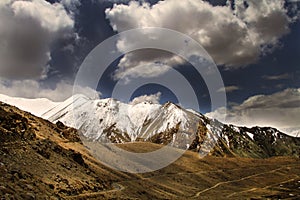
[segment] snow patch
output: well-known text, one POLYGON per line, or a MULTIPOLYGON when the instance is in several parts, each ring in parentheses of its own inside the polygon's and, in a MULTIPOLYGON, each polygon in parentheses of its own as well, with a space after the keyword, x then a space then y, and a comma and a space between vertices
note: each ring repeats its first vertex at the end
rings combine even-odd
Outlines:
POLYGON ((248 132, 245 133, 248 135, 253 141, 254 139, 254 135, 252 133, 248 132))

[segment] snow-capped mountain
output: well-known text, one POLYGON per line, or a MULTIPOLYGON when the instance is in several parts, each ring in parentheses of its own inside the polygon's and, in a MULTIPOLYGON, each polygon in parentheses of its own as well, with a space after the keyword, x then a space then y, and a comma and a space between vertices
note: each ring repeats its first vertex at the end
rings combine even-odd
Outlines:
POLYGON ((22 110, 29 112, 39 117, 50 108, 54 107, 60 104, 62 102, 54 102, 50 100, 45 98, 31 99, 15 97, 5 96, 7 95, 0 94, 0 101, 8 104, 13 105, 17 107, 22 110))
POLYGON ((207 118, 206 116, 194 111, 185 109, 179 106, 169 102, 163 105, 147 102, 143 102, 135 104, 129 104, 121 102, 115 99, 90 99, 82 95, 76 95, 60 103, 52 103, 44 99, 33 100, 15 99, 6 98, 6 102, 37 115, 43 118, 55 123, 59 121, 67 125, 80 130, 81 134, 90 140, 97 141, 120 143, 136 141, 147 141, 162 144, 169 144, 178 148, 195 150, 205 154, 209 153, 217 155, 226 156, 265 157, 280 155, 300 155, 300 138, 294 138, 283 133, 274 128, 264 127, 257 127, 249 128, 223 124, 216 120, 207 118))
POLYGON ((103 140, 107 139, 113 142, 126 142, 140 140, 148 140, 156 134, 176 128, 181 131, 185 131, 186 139, 192 132, 196 132, 198 122, 205 118, 201 114, 197 115, 189 111, 183 109, 175 104, 169 103, 162 105, 149 102, 143 102, 136 104, 127 104, 114 99, 101 99, 93 100, 81 95, 76 95, 61 103, 53 107, 43 114, 42 117, 51 121, 54 122, 60 121, 67 125, 81 130, 82 133, 87 137, 94 140, 103 140))

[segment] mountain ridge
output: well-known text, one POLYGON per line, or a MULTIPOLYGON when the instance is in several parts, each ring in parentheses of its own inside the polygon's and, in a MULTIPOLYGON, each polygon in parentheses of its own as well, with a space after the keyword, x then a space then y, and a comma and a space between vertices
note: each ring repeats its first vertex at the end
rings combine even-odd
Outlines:
POLYGON ((289 155, 300 156, 300 138, 294 138, 283 133, 274 128, 268 127, 254 127, 250 128, 224 124, 214 119, 210 119, 202 114, 195 111, 187 110, 175 104, 168 102, 163 105, 147 102, 143 102, 136 104, 127 104, 114 99, 103 99, 93 100, 81 95, 77 95, 68 99, 62 103, 56 105, 44 112, 42 117, 54 123, 61 122, 69 126, 79 129, 82 135, 93 141, 120 143, 139 141, 150 142, 164 145, 168 144, 177 148, 194 150, 203 155, 209 154, 221 156, 236 156, 262 158, 283 155, 289 155))
MULTIPOLYGON (((166 167, 153 172, 137 174, 126 173, 108 168, 101 161, 94 158, 87 149, 79 140, 77 130, 66 126, 59 122, 55 124, 10 105, 0 102, 0 174, 0 197, 6 199, 125 199, 199 199, 199 195, 205 199, 219 199, 222 193, 221 199, 248 199, 252 198, 259 199, 281 199, 293 197, 299 198, 299 165, 300 159, 293 157, 274 157, 266 159, 260 159, 233 157, 224 157, 206 156, 200 160, 198 152, 186 151, 178 160, 166 167), (250 191, 249 188, 256 188, 250 191)), ((133 143, 117 144, 117 146, 125 150, 138 153, 156 151, 164 146, 148 142, 137 142, 133 143)))

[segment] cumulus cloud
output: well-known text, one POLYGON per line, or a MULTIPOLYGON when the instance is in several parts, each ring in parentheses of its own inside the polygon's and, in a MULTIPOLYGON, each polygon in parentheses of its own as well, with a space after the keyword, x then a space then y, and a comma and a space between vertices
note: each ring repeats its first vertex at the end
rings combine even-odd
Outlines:
POLYGON ((205 114, 209 117, 218 119, 224 114, 226 114, 226 119, 225 123, 229 123, 242 126, 270 126, 278 128, 283 131, 287 130, 291 130, 300 132, 299 123, 300 125, 300 88, 296 89, 288 89, 269 95, 259 95, 253 96, 249 98, 239 105, 234 105, 229 109, 221 108, 213 112, 205 114))
MULTIPOLYGON (((208 52, 218 65, 223 65, 230 69, 244 66, 257 61, 259 57, 277 47, 281 37, 289 32, 289 24, 293 22, 293 18, 288 15, 288 11, 284 6, 284 0, 262 0, 258 1, 254 0, 238 1, 234 1, 234 5, 229 0, 226 6, 213 6, 206 1, 198 0, 165 0, 151 6, 149 3, 132 1, 128 5, 120 4, 115 4, 113 8, 106 10, 106 15, 115 31, 121 32, 132 28, 151 27, 160 27, 167 28, 184 33, 188 35, 200 43, 208 52)), ((150 62, 146 54, 139 53, 139 56, 135 56, 131 53, 124 57, 119 66, 123 72, 127 69, 131 69, 148 62, 149 68, 151 63, 159 61, 172 65, 172 64, 165 61, 175 57, 164 53, 152 53, 154 56, 150 62)), ((131 37, 120 38, 120 43, 124 46, 134 44, 139 42, 139 38, 131 37)), ((122 48, 118 45, 118 49, 122 52, 122 48)))
POLYGON ((62 5, 65 5, 63 6, 69 10, 69 11, 73 13, 76 12, 77 12, 78 5, 79 7, 81 4, 81 0, 62 0, 60 1, 62 5))
POLYGON ((75 35, 73 30, 74 22, 72 14, 67 12, 63 4, 59 3, 51 4, 43 0, 2 0, 0 4, 0 75, 2 78, 17 79, 41 79, 47 77, 48 63, 51 58, 50 46, 56 39, 63 38, 69 38, 75 35))
MULTIPOLYGON (((6 81, 2 80, 0 86, 0 93, 3 94, 14 97, 20 97, 33 99, 34 98, 45 98, 49 99, 53 101, 59 102, 63 101, 72 96, 73 92, 73 84, 67 83, 69 82, 62 81, 56 84, 55 88, 51 89, 52 88, 43 88, 39 82, 34 80, 24 80, 6 81)), ((85 95, 91 98, 95 98, 96 99, 100 97, 100 94, 96 91, 90 88, 86 87, 77 87, 76 90, 77 93, 85 95)))
POLYGON ((130 103, 131 105, 135 105, 142 102, 150 102, 154 104, 159 104, 160 98, 161 98, 161 94, 159 91, 158 93, 150 95, 144 95, 134 98, 130 103))
MULTIPOLYGON (((155 63, 143 62, 139 62, 138 65, 134 65, 134 67, 131 67, 127 65, 128 64, 132 62, 127 62, 125 66, 120 65, 122 66, 120 68, 116 70, 114 78, 117 80, 123 78, 125 84, 129 82, 131 78, 144 77, 155 77, 159 75, 163 74, 169 70, 169 65, 162 63, 155 63)), ((124 60, 121 60, 121 62, 122 64, 124 60)))

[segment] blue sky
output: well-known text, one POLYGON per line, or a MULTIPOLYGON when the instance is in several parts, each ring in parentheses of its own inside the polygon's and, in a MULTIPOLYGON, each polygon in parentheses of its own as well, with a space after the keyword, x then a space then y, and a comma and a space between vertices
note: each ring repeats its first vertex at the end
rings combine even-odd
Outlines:
MULTIPOLYGON (((0 5, 1 18, 0 22, 1 26, 0 36, 2 41, 0 52, 0 76, 1 83, 0 92, 12 96, 19 96, 31 98, 46 97, 56 101, 62 101, 72 93, 72 85, 78 69, 91 50, 103 41, 119 32, 133 28, 152 26, 158 26, 176 30, 195 38, 207 51, 215 61, 223 79, 225 88, 220 88, 220 92, 226 91, 228 110, 229 115, 228 122, 244 125, 250 125, 252 115, 246 115, 259 107, 261 116, 257 124, 266 124, 285 128, 296 127, 300 122, 286 117, 283 124, 279 123, 280 118, 264 119, 276 115, 282 116, 286 113, 291 113, 290 118, 299 116, 300 101, 298 101, 300 84, 300 38, 299 3, 295 2, 263 0, 259 2, 252 0, 242 1, 212 0, 205 4, 200 0, 191 0, 185 1, 171 0, 161 1, 155 0, 138 2, 111 0, 50 0, 46 1, 38 0, 25 2, 20 0, 9 1, 5 0, 0 5), (283 100, 288 104, 294 105, 293 109, 284 107, 280 107, 283 100), (266 116, 263 113, 270 109, 277 113, 268 112, 266 116), (285 100, 280 98, 286 96, 285 100)), ((196 76, 193 67, 186 63, 180 63, 175 65, 170 62, 175 56, 165 55, 161 59, 153 52, 147 55, 142 51, 132 55, 126 55, 113 62, 101 79, 98 89, 101 93, 102 98, 110 97, 117 80, 114 76, 117 70, 124 66, 121 70, 133 70, 141 65, 149 65, 158 61, 175 68, 189 81, 197 95, 202 113, 210 112, 210 97, 204 81, 200 76, 196 76), (153 59, 149 60, 151 54, 153 59)), ((132 98, 144 95, 150 95, 160 92, 160 102, 172 101, 177 102, 176 94, 165 87, 154 84, 142 86, 132 94, 132 98)), ((220 110, 209 114, 217 118, 222 111, 220 110)), ((142 72, 135 70, 135 75, 140 76, 142 72)))
MULTIPOLYGON (((299 39, 300 30, 299 21, 289 24, 290 32, 279 39, 279 46, 272 52, 260 57, 258 61, 235 69, 227 69, 222 66, 218 66, 224 81, 225 86, 237 86, 231 87, 227 93, 228 102, 241 103, 246 99, 254 95, 261 94, 271 94, 287 88, 298 88, 300 84, 299 80, 300 72, 300 59, 298 59, 300 48, 300 37, 299 39)), ((116 33, 110 25, 110 21, 106 19, 105 10, 112 7, 113 3, 105 1, 83 1, 78 9, 78 13, 74 20, 78 22, 75 26, 79 34, 83 41, 80 45, 76 46, 73 55, 66 56, 62 56, 60 51, 57 54, 57 60, 54 56, 53 60, 56 64, 54 70, 58 70, 65 76, 71 76, 75 68, 79 66, 89 51, 104 40, 116 33)), ((204 107, 209 107, 209 100, 205 83, 195 85, 204 107)), ((110 81, 109 75, 104 79, 108 86, 103 86, 102 91, 104 97, 109 97, 114 83, 110 81)), ((186 76, 190 76, 189 80, 194 83, 199 81, 199 77, 193 77, 193 73, 184 66, 180 69, 186 76)), ((135 95, 149 94, 156 91, 148 86, 142 91, 137 91, 135 95)), ((162 102, 169 100, 176 101, 170 95, 170 91, 163 95, 162 102)), ((225 1, 221 0, 217 1, 210 2, 215 5, 226 5, 225 1)), ((115 68, 111 65, 112 70, 108 70, 111 74, 115 68)), ((153 1, 150 3, 154 4, 158 1, 153 1)), ((157 88, 157 90, 163 90, 163 88, 157 88)), ((117 66, 117 61, 113 64, 117 66)), ((165 89, 162 94, 166 93, 165 89)))
MULTIPOLYGON (((257 62, 237 69, 229 70, 221 66, 219 68, 223 78, 225 86, 236 86, 240 88, 227 93, 228 100, 231 102, 240 103, 249 97, 258 94, 270 94, 288 88, 295 88, 299 87, 300 59, 298 59, 300 48, 300 37, 299 39, 300 30, 299 21, 290 25, 291 32, 283 36, 280 40, 280 47, 276 48, 273 52, 261 57, 257 62), (280 78, 280 74, 285 76, 280 78)), ((112 28, 108 19, 106 20, 105 9, 112 7, 113 3, 105 1, 83 1, 78 8, 78 12, 75 16, 75 28, 80 37, 80 42, 76 45, 73 53, 62 51, 60 46, 53 49, 51 63, 53 67, 49 73, 53 71, 57 72, 47 78, 56 81, 62 76, 72 79, 76 70, 80 65, 85 57, 93 48, 106 39, 116 33, 112 28)), ((108 84, 107 88, 102 88, 104 97, 109 97, 110 91, 113 87, 113 85, 108 84)), ((212 1, 213 4, 225 5, 223 0, 212 1)), ((109 76, 104 82, 108 82, 109 76)), ((117 65, 117 61, 113 64, 117 65)), ((114 69, 109 71, 112 73, 114 69)), ((190 80, 194 82, 198 80, 190 80)), ((145 93, 149 93, 147 90, 145 93)), ((141 94, 141 92, 136 93, 141 94)))

